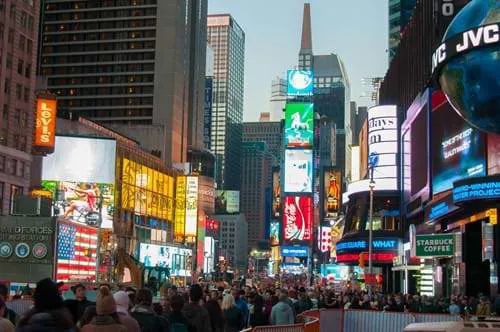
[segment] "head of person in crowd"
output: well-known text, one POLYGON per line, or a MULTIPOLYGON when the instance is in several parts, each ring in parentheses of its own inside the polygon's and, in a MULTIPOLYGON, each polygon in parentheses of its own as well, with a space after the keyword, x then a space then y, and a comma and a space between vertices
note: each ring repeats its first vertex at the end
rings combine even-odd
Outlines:
POLYGON ((131 308, 131 304, 129 296, 125 291, 118 291, 113 295, 116 305, 116 310, 118 313, 127 314, 131 308))
POLYGON ((181 295, 177 294, 176 294, 172 296, 171 301, 171 306, 172 312, 181 312, 184 306, 184 299, 181 295))
POLYGON ((106 286, 101 286, 98 291, 96 299, 96 311, 97 315, 102 316, 111 316, 116 314, 117 306, 114 297, 111 292, 110 288, 106 286))
POLYGON ((6 302, 7 301, 9 300, 9 291, 7 285, 0 283, 0 299, 1 299, 6 302))
POLYGON ((232 294, 227 294, 223 297, 222 306, 222 310, 228 310, 235 306, 235 300, 232 294))
POLYGON ((213 300, 218 301, 220 297, 219 294, 220 293, 216 290, 212 290, 210 293, 210 299, 213 300))
POLYGON ((143 288, 138 291, 136 295, 136 304, 139 305, 147 307, 152 308, 153 301, 153 297, 152 293, 149 289, 143 288))
POLYGON ((231 290, 231 294, 233 297, 233 298, 235 301, 239 299, 240 294, 238 289, 234 287, 231 290))
POLYGON ((77 300, 81 301, 86 299, 86 287, 82 284, 81 283, 72 287, 72 291, 74 294, 77 300))
POLYGON ((57 284, 53 282, 50 278, 46 278, 39 281, 36 286, 36 290, 33 297, 34 299, 34 305, 35 309, 39 312, 44 312, 59 309, 63 307, 63 300, 59 292, 57 284))
POLYGON ((168 288, 167 293, 167 294, 170 298, 171 297, 178 294, 178 291, 177 286, 173 285, 172 285, 168 288))
POLYGON ((197 303, 197 305, 202 298, 203 296, 203 291, 200 285, 199 284, 196 284, 192 285, 189 291, 189 295, 190 301, 193 303, 197 303))
POLYGON ((33 296, 33 291, 27 283, 26 286, 22 288, 21 293, 22 298, 25 299, 31 299, 33 296))
POLYGON ((288 297, 290 297, 292 299, 297 299, 297 293, 294 289, 290 289, 288 292, 288 297))

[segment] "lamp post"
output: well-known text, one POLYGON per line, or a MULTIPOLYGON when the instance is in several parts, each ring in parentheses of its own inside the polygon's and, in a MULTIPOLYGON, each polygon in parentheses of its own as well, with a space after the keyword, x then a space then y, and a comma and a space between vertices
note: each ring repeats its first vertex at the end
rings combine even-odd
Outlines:
MULTIPOLYGON (((372 275, 373 273, 372 251, 373 233, 373 195, 375 184, 373 177, 374 169, 379 161, 379 157, 377 153, 371 152, 368 158, 368 162, 370 173, 370 178, 369 187, 370 195, 369 218, 369 241, 368 239, 369 244, 368 249, 369 249, 368 253, 369 263, 369 274, 372 275)), ((370 285, 368 289, 369 296, 371 297, 372 293, 372 285, 370 285)))

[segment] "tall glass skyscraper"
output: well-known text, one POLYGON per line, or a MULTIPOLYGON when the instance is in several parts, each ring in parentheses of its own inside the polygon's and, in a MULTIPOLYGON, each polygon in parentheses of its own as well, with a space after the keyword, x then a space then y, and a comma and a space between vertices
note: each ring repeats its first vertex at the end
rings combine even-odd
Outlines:
POLYGON ((213 80, 213 91, 211 145, 211 150, 217 156, 216 179, 219 189, 240 190, 240 168, 243 110, 245 33, 230 14, 208 15, 208 29, 207 40, 214 53, 213 80))
POLYGON ((391 61, 398 48, 401 37, 400 36, 404 29, 411 19, 412 13, 416 3, 416 0, 389 0, 389 62, 391 61))

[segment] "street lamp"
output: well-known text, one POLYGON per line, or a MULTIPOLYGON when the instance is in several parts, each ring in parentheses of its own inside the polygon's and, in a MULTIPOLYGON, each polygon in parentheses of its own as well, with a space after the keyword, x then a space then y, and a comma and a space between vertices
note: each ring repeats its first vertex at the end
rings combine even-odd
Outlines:
MULTIPOLYGON (((373 195, 375 186, 375 182, 373 178, 374 169, 379 161, 379 155, 375 152, 371 152, 368 158, 368 164, 370 172, 370 178, 369 187, 370 195, 369 218, 369 249, 368 253, 369 263, 369 270, 370 278, 373 273, 372 251, 373 231, 373 195)), ((368 291, 370 298, 372 294, 372 287, 373 286, 369 285, 368 291)))

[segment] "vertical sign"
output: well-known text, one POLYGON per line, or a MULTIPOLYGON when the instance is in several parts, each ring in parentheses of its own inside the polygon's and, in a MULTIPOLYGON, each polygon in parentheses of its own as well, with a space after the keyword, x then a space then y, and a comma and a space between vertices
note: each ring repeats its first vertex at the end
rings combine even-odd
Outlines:
POLYGON ((281 215, 281 190, 280 175, 280 171, 279 167, 275 167, 274 169, 273 167, 273 184, 272 182, 273 187, 272 198, 273 198, 272 203, 272 218, 275 219, 279 219, 281 215))
POLYGON ((34 141, 34 147, 36 152, 43 153, 51 153, 54 151, 55 141, 55 127, 57 107, 57 101, 54 99, 40 98, 37 100, 36 121, 36 125, 34 141))
POLYGON ((213 89, 213 77, 206 77, 205 80, 204 106, 204 132, 203 139, 205 148, 211 149, 211 125, 212 121, 213 89))
POLYGON ((324 175, 324 213, 325 219, 331 219, 336 218, 340 210, 341 196, 341 174, 339 171, 329 170, 325 170, 324 175))
POLYGON ((185 226, 185 237, 194 237, 197 235, 198 207, 198 177, 192 176, 188 176, 186 179, 186 193, 185 226))
POLYGON ((174 232, 175 236, 178 241, 182 241, 182 239, 185 235, 185 228, 186 206, 186 176, 178 176, 176 180, 177 183, 176 188, 176 198, 175 219, 174 232))
POLYGON ((283 217, 284 241, 308 241, 312 240, 312 230, 313 208, 313 201, 311 196, 285 196, 283 217))

